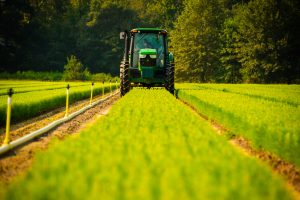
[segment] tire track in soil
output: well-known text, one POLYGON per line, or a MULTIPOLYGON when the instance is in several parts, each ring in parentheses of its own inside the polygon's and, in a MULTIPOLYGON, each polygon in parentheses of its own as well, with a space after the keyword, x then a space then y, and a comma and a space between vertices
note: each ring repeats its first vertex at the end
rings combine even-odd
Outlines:
MULTIPOLYGON (((53 139, 57 139, 62 140, 66 138, 79 132, 98 118, 102 116, 107 114, 114 103, 120 98, 118 94, 109 99, 95 106, 65 123, 64 123, 44 134, 39 137, 34 139, 27 143, 5 154, 0 156, 0 184, 4 185, 8 185, 15 177, 25 175, 27 171, 30 167, 34 159, 36 153, 47 149, 49 144, 53 139)), ((39 123, 43 124, 48 123, 49 119, 47 118, 36 123, 39 123)), ((63 113, 59 113, 59 115, 64 115, 64 111, 63 113)))
POLYGON ((259 149, 255 149, 251 146, 251 142, 241 136, 238 136, 228 129, 217 122, 211 119, 207 116, 199 112, 196 108, 181 99, 177 99, 182 103, 191 109, 195 113, 204 120, 209 121, 212 126, 216 131, 218 135, 226 136, 230 135, 229 141, 233 146, 243 152, 245 155, 255 157, 267 164, 273 171, 283 177, 287 183, 289 188, 296 198, 300 200, 300 169, 293 164, 288 162, 281 159, 277 156, 269 152, 259 149))

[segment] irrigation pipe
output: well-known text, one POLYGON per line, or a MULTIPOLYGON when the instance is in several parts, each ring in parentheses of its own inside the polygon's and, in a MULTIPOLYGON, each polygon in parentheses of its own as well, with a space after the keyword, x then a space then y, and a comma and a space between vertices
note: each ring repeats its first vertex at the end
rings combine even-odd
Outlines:
POLYGON ((68 116, 55 121, 40 129, 30 133, 14 141, 13 141, 6 145, 0 147, 0 155, 5 153, 10 150, 31 140, 34 138, 38 137, 40 135, 45 133, 63 123, 75 117, 89 109, 100 103, 105 101, 110 98, 118 94, 119 92, 118 90, 117 92, 103 99, 98 100, 87 106, 69 115, 68 116))

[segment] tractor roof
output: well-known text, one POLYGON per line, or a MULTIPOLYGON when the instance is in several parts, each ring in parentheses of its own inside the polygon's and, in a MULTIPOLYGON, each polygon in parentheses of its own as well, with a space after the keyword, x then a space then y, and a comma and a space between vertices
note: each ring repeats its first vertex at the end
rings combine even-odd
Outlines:
POLYGON ((166 30, 158 28, 134 28, 136 29, 132 29, 131 32, 153 32, 158 33, 156 32, 161 32, 166 34, 168 32, 166 30))
POLYGON ((139 52, 140 55, 156 55, 157 53, 156 49, 151 49, 147 48, 149 49, 141 49, 139 52))

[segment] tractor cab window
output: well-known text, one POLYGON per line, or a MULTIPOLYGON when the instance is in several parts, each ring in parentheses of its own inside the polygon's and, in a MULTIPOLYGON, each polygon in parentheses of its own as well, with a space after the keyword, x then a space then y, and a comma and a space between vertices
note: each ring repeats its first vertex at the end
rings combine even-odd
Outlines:
POLYGON ((133 67, 138 67, 139 57, 139 51, 142 49, 156 49, 157 53, 157 57, 156 66, 161 67, 165 66, 164 65, 164 36, 160 34, 150 33, 137 33, 135 35, 133 47, 134 48, 133 51, 133 67))

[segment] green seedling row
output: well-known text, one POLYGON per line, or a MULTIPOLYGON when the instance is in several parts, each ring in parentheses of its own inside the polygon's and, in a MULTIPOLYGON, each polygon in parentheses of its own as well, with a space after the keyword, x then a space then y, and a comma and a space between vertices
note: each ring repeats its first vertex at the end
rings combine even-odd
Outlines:
MULTIPOLYGON (((17 85, 32 84, 40 84, 41 82, 42 81, 35 81, 19 80, 0 80, 0 87, 2 87, 12 85, 17 85)), ((45 83, 45 84, 48 83, 54 83, 52 82, 42 82, 45 83)))
POLYGON ((292 106, 296 107, 300 106, 300 86, 298 85, 266 85, 246 84, 201 84, 197 85, 199 89, 208 89, 231 93, 238 94, 251 97, 254 98, 262 99, 275 102, 282 103, 290 104, 292 106))
MULTIPOLYGON (((25 85, 18 85, 20 86, 9 85, 2 88, 0 88, 0 96, 7 95, 7 92, 9 88, 12 88, 15 94, 19 93, 23 93, 35 91, 50 90, 54 90, 64 88, 66 88, 67 84, 68 83, 59 82, 61 83, 55 83, 55 82, 51 84, 43 82, 40 82, 40 84, 36 84, 32 85, 33 84, 25 85)), ((85 86, 89 86, 92 84, 90 83, 85 82, 82 82, 78 83, 69 83, 70 87, 74 88, 75 87, 85 86)))
POLYGON ((133 89, 115 104, 108 115, 101 118, 78 135, 54 144, 45 152, 39 154, 28 174, 10 186, 2 199, 49 199, 107 199, 141 199, 145 200, 150 199, 246 199, 250 200, 271 199, 294 199, 286 187, 285 183, 266 166, 256 159, 245 156, 227 142, 226 138, 218 136, 211 127, 209 123, 201 119, 190 109, 164 90, 151 90, 133 89))
MULTIPOLYGON (((300 107, 295 104, 292 104, 286 101, 280 101, 280 97, 285 97, 285 100, 297 102, 295 100, 300 98, 298 90, 291 88, 284 89, 282 86, 277 87, 275 86, 270 87, 256 86, 247 85, 247 90, 242 86, 238 89, 239 85, 233 86, 229 85, 225 86, 238 92, 231 92, 219 90, 224 86, 200 84, 196 90, 193 84, 194 90, 182 89, 178 91, 178 97, 196 108, 199 112, 224 125, 236 134, 241 135, 249 139, 256 148, 262 148, 278 155, 286 160, 295 163, 299 168, 300 164, 299 148, 300 150, 300 107), (258 95, 261 91, 265 91, 261 94, 264 98, 259 98, 255 96, 244 94, 254 94, 258 95), (269 100, 273 98, 279 100, 277 101, 269 100), (219 88, 217 89, 210 89, 212 88, 219 88)), ((182 88, 188 86, 185 84, 182 88)))
MULTIPOLYGON (((66 84, 66 82, 59 81, 57 82, 52 82, 40 81, 36 81, 18 80, 0 80, 0 89, 7 89, 11 87, 15 88, 33 86, 44 86, 49 85, 47 86, 55 85, 66 84)), ((71 82, 75 84, 81 83, 82 85, 82 82, 71 82)))
MULTIPOLYGON (((59 89, 47 90, 35 91, 23 93, 17 93, 12 96, 12 113, 11 122, 14 123, 28 119, 41 114, 45 112, 50 111, 56 108, 65 106, 66 102, 66 88, 64 87, 59 89)), ((91 84, 80 86, 80 83, 73 84, 73 88, 71 82, 70 95, 70 104, 71 104, 77 101, 89 98, 91 93, 91 84)), ((0 96, 0 128, 5 126, 6 119, 7 99, 7 95, 3 96, 0 96)), ((95 96, 101 94, 102 94, 103 83, 95 83, 93 95, 95 96)), ((110 84, 105 82, 104 87, 104 92, 106 93, 110 92, 110 84)), ((112 84, 112 89, 115 90, 117 86, 116 87, 116 83, 112 84)), ((67 83, 64 84, 67 85, 67 83)))

